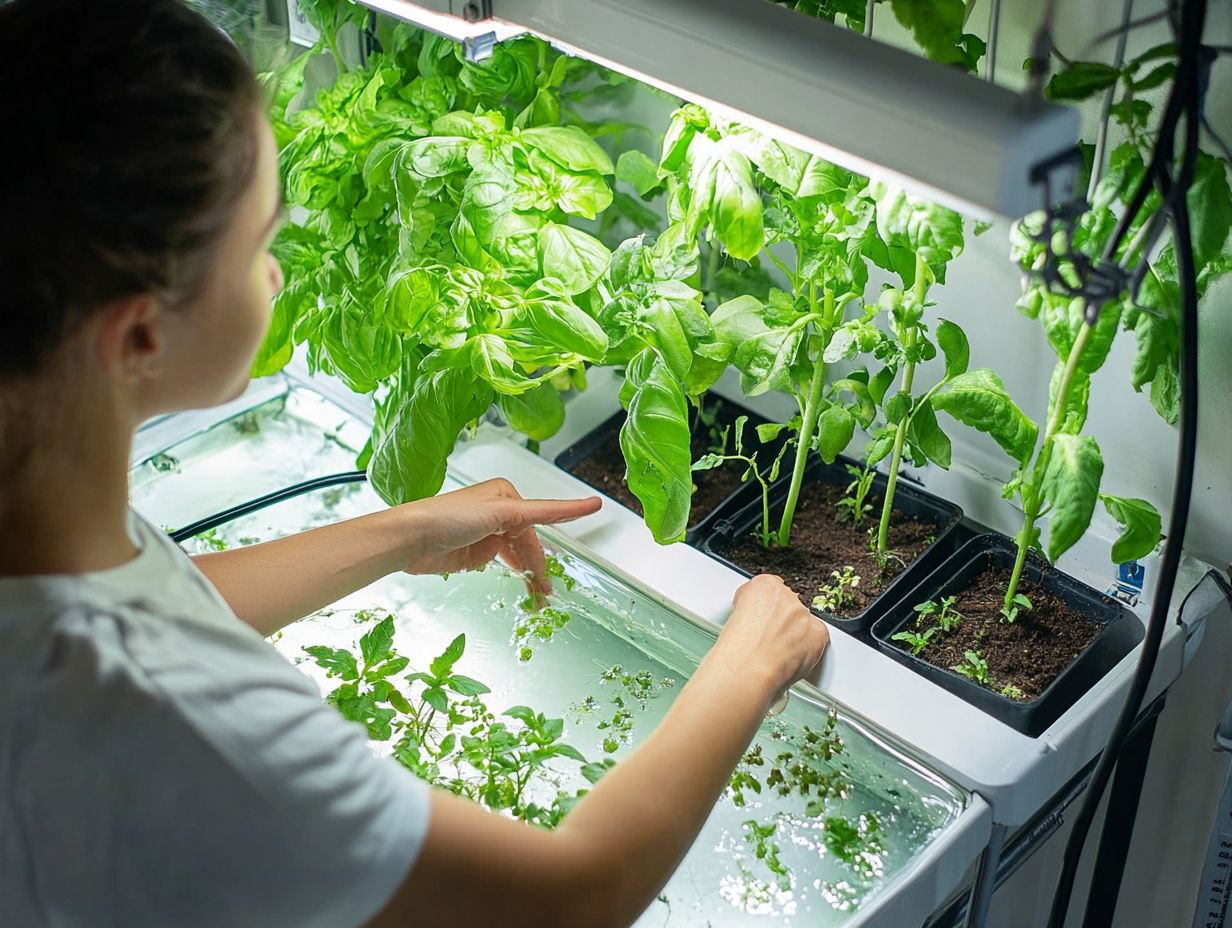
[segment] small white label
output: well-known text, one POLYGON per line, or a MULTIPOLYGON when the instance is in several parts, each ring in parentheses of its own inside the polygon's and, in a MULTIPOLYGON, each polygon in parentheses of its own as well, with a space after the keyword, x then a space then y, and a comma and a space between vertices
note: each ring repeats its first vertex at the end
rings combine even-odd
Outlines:
POLYGON ((287 0, 287 7, 290 38, 292 42, 307 47, 312 47, 316 45, 320 38, 319 30, 309 22, 299 8, 299 0, 287 0))

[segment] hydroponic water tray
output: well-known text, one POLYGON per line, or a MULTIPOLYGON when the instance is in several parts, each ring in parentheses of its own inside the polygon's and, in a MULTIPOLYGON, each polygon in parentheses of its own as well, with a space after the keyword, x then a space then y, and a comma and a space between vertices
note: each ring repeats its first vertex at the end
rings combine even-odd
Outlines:
MULTIPOLYGON (((427 670, 465 635, 451 672, 463 675, 466 694, 483 687, 481 714, 464 693, 446 692, 452 708, 485 716, 482 738, 501 724, 517 735, 533 724, 545 725, 567 749, 525 779, 522 803, 551 815, 602 771, 603 762, 623 757, 654 727, 715 637, 715 627, 667 604, 656 594, 559 533, 545 533, 560 565, 551 613, 527 612, 522 579, 501 568, 444 577, 390 577, 277 635, 276 647, 331 694, 346 682, 336 675, 346 653, 360 664, 374 648, 374 629, 390 616, 392 659, 410 659, 393 679, 413 712, 393 714, 387 738, 379 715, 367 718, 377 752, 407 755, 397 725, 421 725, 426 685, 405 675, 427 670), (534 714, 505 714, 513 706, 528 706, 534 714)), ((909 912, 931 911, 959 884, 988 836, 988 806, 933 770, 925 757, 806 684, 794 689, 785 711, 763 724, 735 788, 721 799, 680 870, 640 924, 738 926, 765 916, 800 925, 900 925, 909 912)), ((202 551, 261 541, 380 508, 381 503, 364 483, 310 492, 218 526, 188 545, 202 551)), ((184 475, 205 472, 193 449, 200 448, 215 472, 228 473, 227 459, 250 460, 259 432, 225 423, 167 449, 181 468, 134 483, 133 504, 149 518, 168 523, 160 508, 174 483, 177 513, 183 513, 196 491, 184 475)), ((443 713, 430 736, 418 731, 416 742, 433 744, 431 779, 482 799, 481 772, 465 759, 464 730, 448 731, 443 713), (445 752, 439 750, 451 733, 456 739, 445 752)), ((255 417, 263 424, 285 414, 267 401, 255 417)), ((200 485, 204 499, 216 499, 216 489, 200 485)))

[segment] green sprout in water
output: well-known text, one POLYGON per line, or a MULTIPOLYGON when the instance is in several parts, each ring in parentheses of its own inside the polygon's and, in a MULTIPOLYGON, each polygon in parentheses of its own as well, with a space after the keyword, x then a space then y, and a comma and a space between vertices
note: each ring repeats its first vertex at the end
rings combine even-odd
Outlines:
POLYGON ((845 566, 840 570, 836 570, 831 573, 832 582, 821 587, 819 593, 813 600, 813 606, 831 614, 837 614, 850 599, 852 591, 859 586, 860 578, 851 566, 845 566))
POLYGON ((222 537, 217 528, 212 528, 198 534, 195 539, 201 548, 213 552, 220 552, 228 550, 230 546, 226 539, 222 537))
POLYGON ((254 435, 259 433, 261 429, 261 418, 257 411, 253 410, 238 416, 231 420, 232 427, 240 434, 246 436, 254 435))
POLYGON ((166 453, 158 453, 151 457, 148 462, 158 473, 180 473, 180 463, 178 459, 171 455, 166 453))
MULTIPOLYGON (((578 772, 592 785, 612 767, 608 761, 592 763, 564 740, 564 721, 519 705, 496 715, 482 698, 491 691, 484 683, 455 671, 466 649, 465 635, 459 635, 424 670, 404 674, 411 662, 393 649, 394 623, 392 615, 384 615, 360 638, 358 655, 349 649, 314 646, 303 649, 331 677, 341 682, 326 698, 345 718, 364 724, 372 741, 394 742, 392 757, 405 768, 433 785, 528 822, 552 829, 587 790, 568 792, 561 788, 559 764, 566 761, 580 764, 578 772), (527 797, 555 792, 549 804, 541 806, 527 797)), ((372 619, 383 614, 376 610, 364 612, 372 619)))
POLYGON ((844 497, 836 503, 838 521, 850 521, 857 526, 862 525, 865 515, 872 511, 872 505, 865 502, 876 474, 873 469, 848 464, 845 469, 854 479, 846 488, 844 497))
POLYGON ((566 591, 573 591, 577 581, 567 572, 563 558, 554 554, 545 554, 545 574, 554 580, 560 580, 566 591))
MULTIPOLYGON (((676 684, 675 678, 665 677, 657 681, 651 671, 628 672, 620 665, 615 665, 601 672, 599 685, 616 684, 608 699, 611 715, 599 721, 595 726, 602 734, 601 750, 608 754, 614 753, 623 745, 631 743, 635 724, 634 708, 643 712, 648 709, 650 702, 666 689, 674 688, 676 684)), ((571 708, 579 718, 600 711, 600 702, 591 694, 571 708)))

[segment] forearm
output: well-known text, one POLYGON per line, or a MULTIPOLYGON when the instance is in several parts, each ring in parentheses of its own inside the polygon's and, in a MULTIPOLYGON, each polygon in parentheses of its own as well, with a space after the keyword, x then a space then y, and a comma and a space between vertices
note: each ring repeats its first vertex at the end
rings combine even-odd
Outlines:
POLYGON ((629 924, 651 903, 692 844, 762 720, 775 694, 770 685, 733 666, 725 653, 710 653, 663 721, 641 747, 609 773, 572 811, 557 833, 606 876, 591 895, 596 921, 602 912, 602 924, 629 924))
POLYGON ((265 636, 407 565, 415 531, 409 524, 409 512, 405 507, 386 510, 269 542, 231 550, 194 556, 194 561, 239 617, 265 636))

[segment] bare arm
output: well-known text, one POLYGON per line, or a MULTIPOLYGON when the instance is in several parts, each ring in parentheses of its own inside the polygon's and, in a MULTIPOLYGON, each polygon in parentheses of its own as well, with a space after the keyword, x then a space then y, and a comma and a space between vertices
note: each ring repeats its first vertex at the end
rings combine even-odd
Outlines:
POLYGON ((523 500, 509 482, 499 479, 262 544, 195 556, 194 561, 239 617, 265 636, 393 572, 438 573, 478 568, 498 556, 515 569, 529 571, 531 592, 550 593, 550 582, 543 572, 544 554, 533 526, 569 521, 598 510, 598 498, 571 500, 523 500))
POLYGON ((265 636, 409 564, 415 530, 413 513, 399 507, 260 544, 194 556, 195 563, 241 619, 265 636))
POLYGON ((573 810, 558 831, 551 833, 489 813, 466 801, 443 794, 433 795, 429 832, 422 853, 403 886, 372 924, 373 928, 447 923, 457 928, 491 925, 496 901, 502 926, 576 925, 597 928, 630 925, 659 892, 692 843, 776 694, 814 667, 829 638, 824 625, 801 606, 794 594, 775 578, 759 577, 742 587, 725 631, 653 734, 637 751, 612 771, 573 810))

